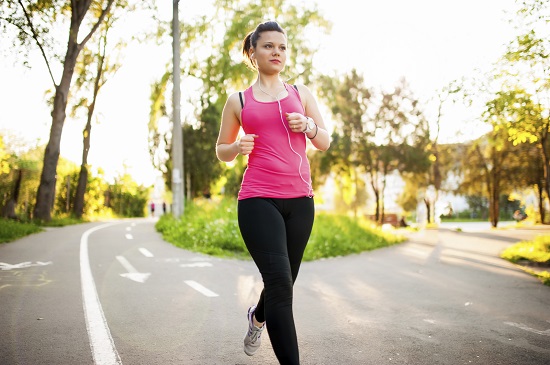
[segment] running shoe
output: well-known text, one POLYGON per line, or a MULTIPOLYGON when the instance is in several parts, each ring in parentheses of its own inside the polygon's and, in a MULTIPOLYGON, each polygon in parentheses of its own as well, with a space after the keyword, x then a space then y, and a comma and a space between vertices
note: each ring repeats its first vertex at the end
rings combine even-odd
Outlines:
POLYGON ((260 328, 256 327, 253 322, 253 316, 256 306, 254 305, 249 308, 247 313, 248 325, 248 329, 244 338, 244 351, 248 356, 252 356, 257 351, 261 344, 261 335, 265 325, 260 328))

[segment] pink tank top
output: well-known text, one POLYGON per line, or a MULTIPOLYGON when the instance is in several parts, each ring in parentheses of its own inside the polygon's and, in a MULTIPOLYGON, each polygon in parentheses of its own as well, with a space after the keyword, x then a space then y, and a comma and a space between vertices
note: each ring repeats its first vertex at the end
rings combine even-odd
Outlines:
POLYGON ((254 140, 254 149, 248 157, 248 164, 244 174, 238 197, 239 200, 256 197, 271 198, 286 198, 313 197, 313 192, 311 188, 310 167, 306 154, 306 137, 304 133, 295 133, 290 130, 285 113, 296 112, 304 114, 304 109, 298 91, 292 86, 285 84, 288 96, 280 100, 283 117, 281 121, 278 101, 262 102, 255 100, 251 86, 244 91, 245 104, 241 113, 242 128, 246 134, 255 134, 260 136, 254 140))

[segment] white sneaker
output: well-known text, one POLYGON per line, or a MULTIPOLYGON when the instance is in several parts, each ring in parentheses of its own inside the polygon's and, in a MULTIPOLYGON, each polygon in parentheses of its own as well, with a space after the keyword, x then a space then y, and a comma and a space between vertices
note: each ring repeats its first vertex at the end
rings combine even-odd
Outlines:
POLYGON ((248 329, 245 335, 244 340, 244 351, 248 356, 252 356, 257 351, 261 344, 261 334, 265 326, 263 326, 260 328, 256 327, 253 322, 253 316, 256 306, 254 305, 249 308, 247 313, 248 325, 248 329))

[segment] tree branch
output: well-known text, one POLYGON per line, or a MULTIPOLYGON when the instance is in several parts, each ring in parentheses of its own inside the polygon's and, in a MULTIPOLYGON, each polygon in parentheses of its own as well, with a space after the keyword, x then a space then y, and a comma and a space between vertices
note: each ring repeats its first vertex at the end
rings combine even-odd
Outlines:
MULTIPOLYGON (((46 55, 43 47, 39 40, 38 34, 37 33, 30 18, 30 16, 27 12, 25 6, 23 5, 21 0, 18 0, 19 5, 20 5, 23 12, 27 21, 27 23, 31 31, 32 35, 31 35, 34 40, 39 48, 45 62, 52 81, 55 87, 57 85, 51 69, 50 64, 46 55)), ((22 29, 24 32, 28 34, 25 30, 22 29)))
POLYGON ((83 47, 86 43, 92 36, 94 33, 98 28, 103 21, 103 20, 110 10, 111 7, 114 1, 115 0, 109 0, 107 5, 105 9, 103 9, 96 23, 93 27, 88 34, 79 45, 79 47, 83 47))

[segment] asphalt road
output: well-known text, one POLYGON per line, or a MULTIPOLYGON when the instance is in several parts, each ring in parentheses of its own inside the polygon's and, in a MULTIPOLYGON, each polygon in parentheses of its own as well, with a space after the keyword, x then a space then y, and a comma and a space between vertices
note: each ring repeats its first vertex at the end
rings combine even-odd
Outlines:
MULTIPOLYGON (((219 259, 182 250, 163 241, 155 231, 153 219, 139 219, 56 228, 0 246, 0 364, 115 364, 136 365, 177 364, 218 365, 277 364, 267 336, 257 354, 250 358, 242 352, 242 338, 246 329, 246 309, 255 302, 261 288, 261 280, 252 261, 219 259)), ((531 230, 481 231, 464 230, 460 232, 442 229, 422 231, 412 235, 407 243, 357 255, 304 263, 295 286, 295 316, 303 365, 408 364, 421 365, 444 364, 550 364, 550 288, 497 256, 502 249, 520 240, 550 231, 531 230)))

